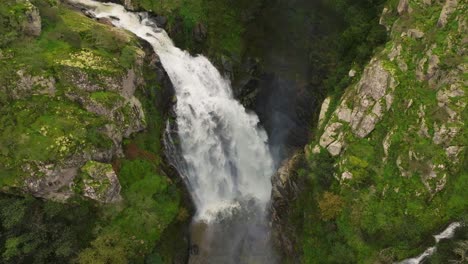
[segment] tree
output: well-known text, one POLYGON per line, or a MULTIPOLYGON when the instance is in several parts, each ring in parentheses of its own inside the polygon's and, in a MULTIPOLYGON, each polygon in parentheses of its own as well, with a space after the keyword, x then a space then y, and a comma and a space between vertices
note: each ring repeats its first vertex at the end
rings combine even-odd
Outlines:
POLYGON ((321 218, 322 220, 327 221, 335 219, 340 213, 344 204, 344 203, 340 196, 337 195, 330 192, 325 192, 322 197, 319 201, 318 203, 320 210, 321 214, 321 218))

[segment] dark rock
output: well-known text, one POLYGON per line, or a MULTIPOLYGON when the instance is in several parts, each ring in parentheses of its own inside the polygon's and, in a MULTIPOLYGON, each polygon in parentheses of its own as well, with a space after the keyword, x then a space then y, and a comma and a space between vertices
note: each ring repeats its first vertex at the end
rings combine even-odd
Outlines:
POLYGON ((195 40, 199 42, 203 42, 206 39, 207 35, 207 30, 204 24, 199 22, 200 23, 197 23, 193 30, 193 36, 195 40))
POLYGON ((168 20, 167 17, 163 16, 156 16, 155 19, 156 25, 160 28, 165 28, 167 24, 168 20))
POLYGON ((294 203, 301 191, 298 183, 297 170, 301 165, 303 154, 298 151, 289 159, 285 160, 272 179, 272 195, 270 211, 273 230, 273 238, 275 245, 281 252, 284 258, 292 262, 290 263, 299 263, 299 259, 296 248, 297 239, 295 233, 295 226, 289 222, 293 210, 290 205, 294 203))

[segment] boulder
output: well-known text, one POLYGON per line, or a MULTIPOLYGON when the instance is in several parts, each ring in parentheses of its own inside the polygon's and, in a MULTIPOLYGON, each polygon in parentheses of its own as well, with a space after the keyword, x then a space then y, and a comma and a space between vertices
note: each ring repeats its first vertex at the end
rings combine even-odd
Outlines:
POLYGON ((409 29, 407 33, 408 36, 415 39, 419 39, 423 37, 424 36, 424 32, 420 31, 422 30, 416 29, 409 29))
POLYGON ((116 174, 111 165, 94 161, 88 161, 80 170, 80 177, 75 185, 74 189, 82 193, 82 195, 97 201, 105 203, 110 203, 120 201, 121 199, 120 193, 121 187, 116 174))
POLYGON ((167 17, 159 15, 155 17, 155 21, 157 26, 160 28, 165 28, 167 24, 168 20, 167 17))

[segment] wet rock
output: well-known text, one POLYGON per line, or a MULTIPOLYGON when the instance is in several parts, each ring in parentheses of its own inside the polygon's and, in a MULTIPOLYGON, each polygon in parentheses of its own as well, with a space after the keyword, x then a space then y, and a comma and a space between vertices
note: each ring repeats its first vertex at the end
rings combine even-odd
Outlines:
POLYGON ((125 8, 126 9, 131 11, 135 11, 135 5, 134 5, 132 0, 124 0, 123 3, 123 4, 125 8))
POLYGON ((155 21, 158 27, 161 28, 165 28, 167 24, 168 21, 167 17, 158 15, 158 16, 155 17, 155 21))
POLYGON ((297 199, 300 192, 300 184, 297 183, 297 169, 299 166, 303 155, 299 152, 297 152, 289 159, 284 161, 278 171, 272 178, 272 201, 270 209, 271 217, 272 220, 273 240, 276 246, 281 249, 282 252, 292 258, 296 255, 295 248, 297 239, 294 234, 295 227, 294 224, 289 222, 291 210, 290 204, 297 199))

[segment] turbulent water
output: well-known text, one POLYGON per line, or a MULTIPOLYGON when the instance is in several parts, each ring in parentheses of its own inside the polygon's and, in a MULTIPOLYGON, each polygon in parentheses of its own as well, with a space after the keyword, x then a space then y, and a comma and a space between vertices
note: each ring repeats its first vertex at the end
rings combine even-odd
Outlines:
MULTIPOLYGON (((446 229, 440 233, 436 235, 434 235, 434 238, 437 246, 440 240, 445 239, 449 239, 453 237, 457 228, 461 227, 462 224, 459 222, 452 222, 446 229)), ((397 264, 419 264, 426 260, 426 259, 432 255, 433 255, 436 250, 436 246, 435 246, 427 248, 421 255, 420 255, 414 258, 407 259, 400 262, 397 264)))
POLYGON ((158 55, 174 86, 177 98, 175 109, 177 116, 176 122, 177 144, 169 142, 169 149, 177 150, 181 158, 177 164, 178 169, 185 179, 197 209, 192 235, 192 240, 198 243, 195 251, 202 251, 197 255, 203 255, 199 263, 240 263, 254 260, 271 263, 271 257, 258 257, 264 255, 269 255, 268 229, 265 218, 265 209, 270 197, 271 189, 270 178, 274 171, 272 157, 267 144, 267 136, 264 130, 258 126, 259 121, 256 115, 247 112, 233 97, 229 83, 204 56, 192 56, 188 53, 177 48, 164 30, 158 28, 145 13, 137 13, 127 12, 122 6, 109 3, 100 3, 89 0, 70 0, 85 6, 95 16, 99 18, 105 17, 110 19, 114 25, 130 31, 150 43, 158 55))

